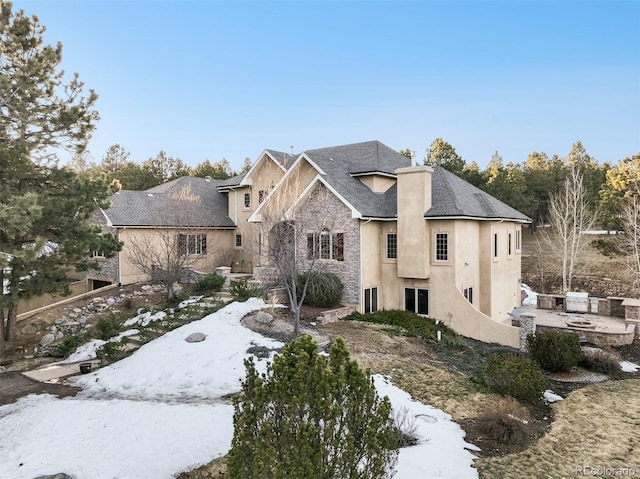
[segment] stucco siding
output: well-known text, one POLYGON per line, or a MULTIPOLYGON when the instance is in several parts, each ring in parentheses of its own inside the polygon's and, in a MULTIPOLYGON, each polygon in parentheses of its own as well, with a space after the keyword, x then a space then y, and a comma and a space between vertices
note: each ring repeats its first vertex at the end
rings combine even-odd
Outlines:
MULTIPOLYGON (((159 251, 166 250, 162 239, 164 235, 177 235, 182 232, 177 230, 132 228, 128 228, 119 231, 119 239, 124 243, 120 256, 120 282, 126 285, 151 279, 134 265, 131 259, 131 249, 133 244, 146 245, 159 251)), ((207 234, 207 253, 193 258, 192 266, 196 271, 211 272, 218 266, 222 255, 231 248, 233 235, 233 231, 223 230, 210 231, 196 230, 188 230, 181 233, 198 234, 207 234)))

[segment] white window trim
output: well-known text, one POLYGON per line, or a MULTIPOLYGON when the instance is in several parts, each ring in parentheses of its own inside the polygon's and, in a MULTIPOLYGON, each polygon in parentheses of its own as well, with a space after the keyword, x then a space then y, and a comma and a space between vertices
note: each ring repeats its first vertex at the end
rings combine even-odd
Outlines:
POLYGON ((245 192, 243 195, 243 209, 248 210, 251 208, 251 192, 245 192), (246 201, 247 197, 249 201, 247 202, 249 203, 247 206, 246 201))
POLYGON ((472 284, 467 286, 463 286, 463 292, 462 290, 463 295, 469 302, 469 303, 473 305, 475 300, 475 288, 472 284), (468 291, 471 290, 471 301, 469 301, 469 297, 468 291))
POLYGON ((413 289, 415 292, 415 299, 414 308, 411 312, 425 317, 429 317, 432 307, 431 303, 431 299, 430 288, 417 286, 418 287, 404 286, 402 289, 402 301, 406 308, 406 289, 413 289), (418 291, 421 290, 427 291, 427 313, 417 313, 418 297, 418 291))
POLYGON ((512 259, 514 251, 514 236, 515 236, 511 230, 507 234, 507 259, 512 259))
MULTIPOLYGON (((308 232, 306 236, 313 235, 313 252, 315 257, 313 259, 317 261, 336 261, 341 263, 344 262, 345 236, 344 231, 332 231, 325 229, 319 232, 308 232), (340 233, 342 236, 342 259, 338 259, 334 257, 334 242, 340 233), (324 258, 322 256, 322 237, 328 237, 328 257, 324 258)), ((308 249, 307 251, 307 258, 308 256, 308 249)))
POLYGON ((442 265, 447 264, 451 264, 451 253, 450 240, 451 234, 447 231, 436 231, 433 236, 433 264, 438 264, 442 265), (438 235, 446 235, 447 248, 446 250, 447 260, 438 259, 438 235))
POLYGON ((500 237, 499 232, 493 230, 491 240, 492 242, 491 247, 492 261, 496 263, 499 259, 499 251, 500 237))
POLYGON ((522 247, 522 230, 520 227, 516 227, 515 232, 514 242, 515 242, 514 246, 514 250, 516 254, 521 253, 522 247))
POLYGON ((243 235, 240 233, 235 233, 234 238, 234 249, 238 250, 242 250, 243 248, 243 235), (240 245, 238 245, 238 237, 240 240, 240 245))
POLYGON ((379 311, 378 305, 379 303, 379 294, 380 290, 379 286, 375 285, 363 289, 365 290, 364 291, 363 300, 363 313, 367 315, 366 306, 365 307, 366 303, 367 292, 369 292, 369 303, 371 306, 372 300, 371 302, 373 289, 377 290, 376 291, 376 305, 375 310, 370 311, 370 313, 376 312, 379 311))
POLYGON ((387 262, 393 263, 397 261, 398 252, 399 250, 398 235, 396 231, 389 231, 384 234, 384 248, 383 257, 386 263, 387 262), (395 235, 396 239, 396 258, 390 258, 388 255, 389 249, 389 242, 388 244, 389 235, 395 235))

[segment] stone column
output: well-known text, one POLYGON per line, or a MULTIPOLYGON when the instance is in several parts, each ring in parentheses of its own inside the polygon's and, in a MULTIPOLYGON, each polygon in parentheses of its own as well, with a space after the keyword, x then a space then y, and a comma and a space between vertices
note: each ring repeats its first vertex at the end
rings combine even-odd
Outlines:
POLYGON ((215 268, 215 273, 225 278, 224 286, 229 288, 230 284, 230 276, 231 268, 229 267, 222 266, 220 267, 215 268))
POLYGON ((536 323, 535 321, 536 315, 532 313, 520 313, 520 351, 527 351, 526 341, 529 334, 535 334, 536 328, 536 323))

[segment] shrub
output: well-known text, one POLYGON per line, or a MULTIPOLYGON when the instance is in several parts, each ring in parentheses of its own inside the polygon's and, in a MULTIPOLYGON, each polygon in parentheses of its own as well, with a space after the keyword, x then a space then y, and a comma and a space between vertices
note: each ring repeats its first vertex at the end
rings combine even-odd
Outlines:
POLYGON ((264 297, 264 292, 261 286, 253 283, 249 283, 245 280, 240 280, 232 282, 230 286, 230 293, 236 300, 240 301, 244 301, 252 297, 257 297, 259 298, 264 297))
POLYGON ((211 273, 198 279, 193 285, 193 292, 203 294, 212 292, 219 291, 224 284, 226 279, 224 276, 219 275, 215 273, 211 273))
POLYGON ((310 306, 317 307, 325 307, 330 308, 338 305, 342 299, 344 286, 339 277, 335 274, 328 272, 311 271, 298 274, 296 280, 296 285, 298 300, 300 300, 304 284, 308 280, 307 288, 304 303, 310 306))
POLYGON ((546 382, 538 365, 535 361, 508 353, 490 355, 488 359, 486 366, 479 371, 479 381, 495 393, 511 396, 517 399, 528 402, 534 402, 541 399, 546 388, 546 382))
POLYGON ((338 338, 332 347, 328 358, 319 354, 316 345, 308 335, 285 346, 281 354, 276 356, 265 374, 258 373, 252 359, 245 361, 247 376, 242 385, 242 394, 234 399, 234 434, 228 458, 228 472, 231 479, 289 478, 294 479, 378 479, 390 477, 397 458, 398 435, 391 417, 391 406, 388 398, 379 399, 368 372, 361 370, 355 361, 351 360, 342 340, 338 338))
POLYGON ((527 347, 531 356, 543 369, 554 372, 569 371, 576 366, 582 357, 578 335, 559 331, 546 331, 528 335, 527 340, 527 347))
POLYGON ((83 344, 87 339, 86 334, 71 334, 73 335, 66 336, 57 347, 59 352, 63 357, 67 357, 73 353, 77 347, 83 344))
POLYGON ((103 345, 96 350, 97 357, 102 361, 107 362, 114 362, 119 360, 131 354, 132 351, 126 348, 127 340, 126 338, 122 338, 120 341, 116 341, 108 342, 103 345))
POLYGON ((437 332, 440 331, 444 342, 449 343, 453 341, 456 336, 455 332, 441 323, 436 325, 433 319, 423 317, 414 313, 402 310, 384 310, 373 313, 365 314, 353 313, 342 319, 347 320, 363 321, 378 324, 387 324, 401 328, 405 336, 418 337, 435 341, 437 340, 437 332))
POLYGON ((500 443, 512 446, 522 445, 527 442, 528 436, 527 426, 530 417, 526 408, 513 398, 508 396, 499 399, 492 407, 477 419, 478 429, 488 437, 500 443))
POLYGON ((92 330, 92 334, 96 339, 108 340, 117 335, 124 330, 124 324, 126 317, 119 313, 110 312, 108 315, 97 320, 92 330))
POLYGON ((580 366, 591 371, 604 374, 615 377, 617 377, 621 371, 620 363, 614 355, 601 350, 597 350, 584 354, 579 363, 580 366))

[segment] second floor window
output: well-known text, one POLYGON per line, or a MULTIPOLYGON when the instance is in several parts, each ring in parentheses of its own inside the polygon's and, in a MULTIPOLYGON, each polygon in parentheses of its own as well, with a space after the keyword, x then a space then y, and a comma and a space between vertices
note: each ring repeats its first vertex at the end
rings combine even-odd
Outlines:
POLYGON ((437 233, 436 236, 436 246, 435 244, 436 261, 449 261, 448 254, 448 233, 437 233))
POLYGON ((251 202, 251 198, 250 193, 246 192, 248 193, 244 193, 244 207, 246 208, 250 208, 251 202))
POLYGON ((397 259, 397 233, 387 233, 386 255, 387 259, 397 259))
POLYGON ((235 247, 237 248, 241 248, 242 246, 242 235, 240 234, 236 234, 235 237, 235 247))
POLYGON ((344 233, 331 233, 327 230, 324 230, 318 234, 319 233, 309 233, 307 236, 307 255, 308 259, 330 259, 338 261, 344 261, 344 233))

